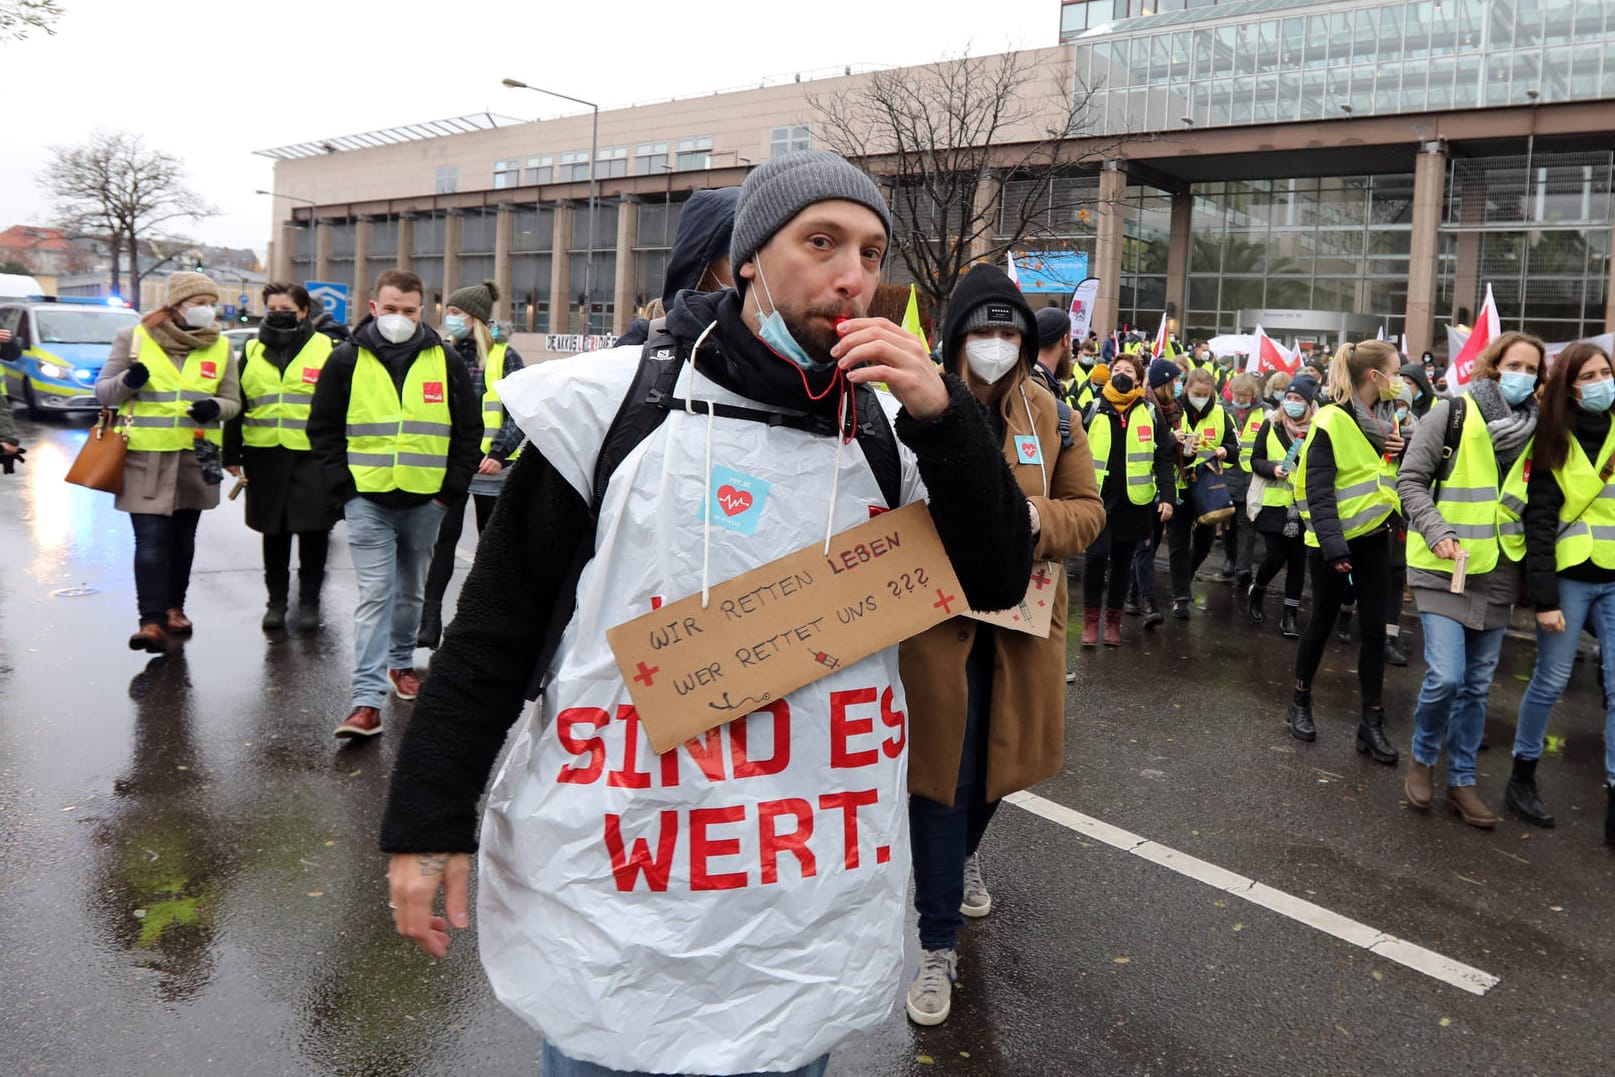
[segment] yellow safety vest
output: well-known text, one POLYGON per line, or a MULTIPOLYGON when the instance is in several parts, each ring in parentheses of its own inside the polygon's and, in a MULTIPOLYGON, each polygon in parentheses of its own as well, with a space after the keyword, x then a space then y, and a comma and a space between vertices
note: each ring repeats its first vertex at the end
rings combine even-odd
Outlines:
MULTIPOLYGON (((1135 505, 1148 505, 1155 501, 1157 496, 1154 468, 1156 414, 1146 405, 1141 403, 1135 406, 1132 423, 1124 427, 1124 463, 1128 498, 1135 505)), ((1094 416, 1088 432, 1089 446, 1096 470, 1096 479, 1101 491, 1108 473, 1113 433, 1112 414, 1100 410, 1094 416)))
POLYGON ((1349 541, 1375 529, 1401 506, 1394 486, 1396 471, 1373 447, 1359 427, 1350 409, 1332 405, 1320 409, 1313 420, 1297 462, 1294 478, 1295 495, 1305 529, 1304 544, 1318 549, 1320 544, 1313 526, 1306 488, 1306 474, 1309 451, 1320 430, 1329 436, 1336 464, 1335 501, 1345 539, 1349 541))
MULTIPOLYGON (((1561 572, 1589 560, 1603 569, 1615 568, 1615 487, 1600 477, 1615 455, 1615 427, 1610 429, 1595 461, 1589 460, 1577 439, 1570 435, 1565 465, 1553 474, 1564 495, 1556 544, 1556 569, 1561 572)), ((1500 539, 1504 553, 1514 560, 1523 559, 1525 548, 1523 517, 1531 469, 1531 447, 1527 448, 1505 481, 1498 510, 1500 539)))
POLYGON ((1243 428, 1239 433, 1240 450, 1239 459, 1239 468, 1250 474, 1254 447, 1261 428, 1267 418, 1262 407, 1253 402, 1248 414, 1243 428))
MULTIPOLYGON (((1192 435, 1189 443, 1195 448, 1194 467, 1216 461, 1216 451, 1222 444, 1226 428, 1226 412, 1214 399, 1205 418, 1196 426, 1192 428, 1188 425, 1189 421, 1186 404, 1179 420, 1179 431, 1192 435)), ((1180 492, 1186 489, 1187 484, 1181 467, 1177 476, 1177 487, 1180 492)))
MULTIPOLYGON (((1296 472, 1292 470, 1285 480, 1269 480, 1262 493, 1261 505, 1265 508, 1269 507, 1287 509, 1295 503, 1294 484, 1296 480, 1296 472)), ((1288 456, 1288 450, 1284 445, 1276 427, 1269 425, 1267 445, 1267 459, 1277 466, 1288 456)))
MULTIPOLYGON (((1459 546, 1468 553, 1467 573, 1480 574, 1495 570, 1499 560, 1498 523, 1500 491, 1494 450, 1478 405, 1465 393, 1465 412, 1452 473, 1435 491, 1435 506, 1445 523, 1455 532, 1459 546)), ((1406 561, 1411 568, 1451 574, 1454 563, 1435 556, 1421 532, 1409 527, 1406 561)))
MULTIPOLYGON (((505 413, 494 384, 503 377, 505 358, 508 344, 498 342, 488 353, 484 368, 483 377, 485 390, 482 401, 484 428, 481 450, 485 457, 491 448, 493 440, 503 425, 505 413)), ((513 462, 519 454, 519 449, 510 455, 506 462, 513 462)))
POLYGON ((199 424, 186 414, 192 403, 217 397, 231 354, 229 341, 221 335, 211 347, 191 351, 178 369, 165 351, 151 338, 142 325, 135 328, 139 360, 147 369, 151 377, 119 410, 129 424, 128 450, 150 452, 172 452, 192 450, 196 439, 195 431, 201 430, 206 440, 222 446, 222 426, 219 419, 199 424))
POLYGON ((320 373, 333 348, 332 338, 316 331, 282 372, 264 357, 264 345, 258 340, 249 341, 245 348, 246 359, 241 372, 242 394, 245 408, 242 433, 244 445, 257 448, 283 447, 290 450, 307 451, 310 447, 306 431, 310 405, 320 373))
POLYGON ((358 348, 346 420, 348 466, 359 493, 381 493, 396 490, 433 496, 442 490, 451 438, 452 417, 448 401, 449 387, 445 354, 439 345, 419 352, 405 378, 402 399, 386 366, 365 348, 358 348))

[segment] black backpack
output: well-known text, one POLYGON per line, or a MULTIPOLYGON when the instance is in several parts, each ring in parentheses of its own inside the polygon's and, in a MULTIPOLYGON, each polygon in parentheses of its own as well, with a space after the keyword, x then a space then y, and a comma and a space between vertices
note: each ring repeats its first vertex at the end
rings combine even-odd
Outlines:
MULTIPOLYGON (((686 401, 675 396, 677 381, 689 356, 692 341, 681 341, 667 333, 664 327, 653 322, 650 337, 643 346, 636 374, 602 441, 593 474, 588 512, 597 528, 604 493, 615 470, 630 453, 663 423, 671 410, 689 408, 696 414, 751 421, 803 430, 820 437, 839 436, 838 423, 834 417, 793 411, 765 411, 709 401, 686 401)), ((901 500, 901 466, 895 434, 875 391, 861 385, 854 390, 856 435, 889 509, 898 507, 901 500)), ((577 551, 558 596, 525 698, 536 701, 545 685, 548 670, 576 606, 576 586, 593 554, 593 543, 583 543, 577 551)))

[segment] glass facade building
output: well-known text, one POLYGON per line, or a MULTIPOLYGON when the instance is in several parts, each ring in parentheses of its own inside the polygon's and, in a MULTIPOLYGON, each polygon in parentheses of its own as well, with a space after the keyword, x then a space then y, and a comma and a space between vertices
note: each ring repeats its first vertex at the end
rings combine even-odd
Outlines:
POLYGON ((1446 0, 1226 0, 1221 4, 1170 11, 1160 4, 1155 14, 1106 22, 1071 35, 1077 80, 1095 91, 1091 121, 1094 133, 1115 134, 1308 120, 1334 116, 1365 116, 1615 97, 1615 57, 1606 57, 1615 38, 1615 4, 1607 0, 1446 0))

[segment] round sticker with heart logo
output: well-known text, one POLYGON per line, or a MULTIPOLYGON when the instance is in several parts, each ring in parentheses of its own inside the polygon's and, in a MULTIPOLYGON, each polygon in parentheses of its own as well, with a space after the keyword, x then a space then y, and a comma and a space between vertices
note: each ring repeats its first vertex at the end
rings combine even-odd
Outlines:
POLYGON ((754 534, 764 509, 770 485, 767 481, 729 468, 714 467, 710 484, 708 518, 712 524, 749 536, 754 534))

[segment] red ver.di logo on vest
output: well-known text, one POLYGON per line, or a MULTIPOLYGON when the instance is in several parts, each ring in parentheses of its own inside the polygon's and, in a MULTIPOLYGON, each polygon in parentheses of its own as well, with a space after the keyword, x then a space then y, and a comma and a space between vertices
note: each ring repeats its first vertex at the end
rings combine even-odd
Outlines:
POLYGON ((320 368, 312 367, 305 367, 302 372, 302 382, 305 384, 316 384, 318 380, 320 372, 320 368))
POLYGON ((200 364, 200 373, 202 378, 210 380, 217 378, 217 366, 215 362, 211 360, 203 360, 200 364))
POLYGON ((438 404, 444 402, 444 382, 425 382, 422 387, 423 397, 423 402, 429 404, 438 404))

